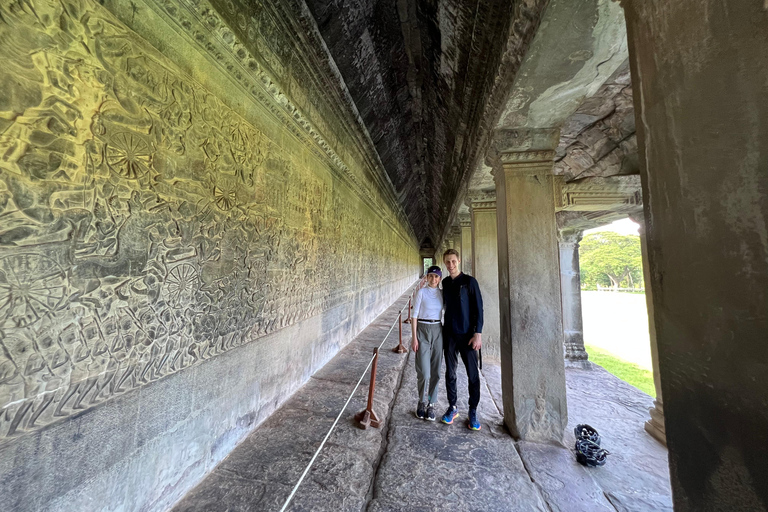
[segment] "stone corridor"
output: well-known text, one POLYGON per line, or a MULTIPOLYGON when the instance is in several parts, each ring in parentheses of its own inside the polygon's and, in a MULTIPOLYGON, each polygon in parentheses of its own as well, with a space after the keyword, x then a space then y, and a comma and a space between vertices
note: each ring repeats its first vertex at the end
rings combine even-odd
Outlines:
MULTIPOLYGON (((600 433, 611 454, 605 467, 587 469, 576 463, 572 449, 573 433, 566 435, 567 446, 514 441, 504 426, 501 408, 500 367, 496 364, 484 364, 480 407, 482 430, 474 433, 465 428, 466 405, 453 426, 423 421, 414 416, 416 380, 412 350, 406 356, 391 352, 398 335, 396 328, 384 344, 379 359, 374 409, 385 422, 381 428, 358 429, 353 415, 366 407, 367 385, 359 388, 287 509, 291 511, 399 512, 445 510, 468 511, 513 511, 635 512, 672 510, 666 449, 641 429, 651 398, 594 365, 567 369, 570 430, 579 422, 591 423, 600 433)), ((231 453, 208 477, 173 508, 174 512, 279 511, 337 415, 365 366, 373 348, 379 345, 410 295, 405 293, 231 453)), ((459 404, 467 404, 466 373, 458 371, 459 404)), ((444 384, 441 378, 441 405, 445 405, 444 384)), ((403 329, 405 345, 410 341, 409 329, 403 329)))
MULTIPOLYGON (((646 510, 768 512, 768 8, 763 0, 0 0, 0 512, 166 512, 170 510, 279 510, 427 264, 447 265, 475 300, 451 312, 457 334, 483 340, 482 432, 416 420, 411 356, 393 354, 388 339, 379 363, 376 408, 386 420, 381 429, 358 430, 350 419, 365 403, 365 386, 357 391, 290 506, 297 510, 646 510), (580 244, 585 231, 625 217, 640 225, 632 267, 641 265, 655 398, 651 400, 592 365, 584 345, 580 244), (611 454, 605 467, 588 471, 573 461, 571 430, 577 421, 594 425, 611 454)), ((599 275, 628 275, 625 267, 593 269, 599 275)))

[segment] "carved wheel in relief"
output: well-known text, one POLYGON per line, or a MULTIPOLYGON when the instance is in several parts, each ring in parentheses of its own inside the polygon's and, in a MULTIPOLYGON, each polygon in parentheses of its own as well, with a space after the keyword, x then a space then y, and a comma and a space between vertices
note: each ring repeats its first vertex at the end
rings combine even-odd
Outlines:
POLYGON ((54 309, 63 301, 67 294, 67 283, 64 271, 53 259, 37 254, 18 254, 4 257, 0 259, 0 327, 24 327, 32 324, 54 309))
POLYGON ((130 179, 139 179, 148 173, 151 160, 151 150, 147 142, 137 135, 127 132, 122 132, 114 135, 107 144, 105 151, 105 158, 107 163, 112 170, 123 178, 130 179))
POLYGON ((233 208, 236 204, 236 197, 237 183, 233 180, 220 180, 214 187, 213 192, 215 205, 223 211, 227 211, 233 208))
POLYGON ((192 294, 196 292, 198 284, 198 273, 195 267, 190 264, 186 263, 174 267, 169 273, 165 282, 167 293, 171 303, 175 305, 181 302, 185 299, 191 299, 192 294))

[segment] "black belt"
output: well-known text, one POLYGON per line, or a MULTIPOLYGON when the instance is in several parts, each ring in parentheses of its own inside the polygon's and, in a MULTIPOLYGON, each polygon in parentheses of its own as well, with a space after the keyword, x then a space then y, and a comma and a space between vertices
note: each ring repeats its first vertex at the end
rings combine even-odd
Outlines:
POLYGON ((440 323, 440 320, 427 320, 417 319, 418 323, 432 324, 439 323, 440 323))

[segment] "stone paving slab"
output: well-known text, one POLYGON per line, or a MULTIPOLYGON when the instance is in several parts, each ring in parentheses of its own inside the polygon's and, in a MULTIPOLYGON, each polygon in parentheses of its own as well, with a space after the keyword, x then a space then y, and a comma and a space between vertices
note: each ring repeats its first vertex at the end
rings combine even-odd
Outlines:
MULTIPOLYGON (((648 417, 648 409, 654 404, 651 397, 607 372, 600 366, 589 363, 584 368, 566 367, 566 377, 569 421, 564 439, 565 447, 518 442, 518 448, 532 477, 542 489, 552 510, 617 510, 621 512, 672 511, 671 489, 666 448, 647 433, 643 426, 648 417), (602 438, 601 445, 611 453, 605 466, 598 468, 585 468, 577 463, 572 448, 575 442, 573 430, 578 423, 586 423, 597 429, 602 438), (594 506, 589 504, 590 498, 595 498, 594 506), (588 475, 592 483, 585 479, 583 475, 588 475), (604 495, 601 499, 598 492, 604 495)), ((498 408, 503 408, 501 393, 501 371, 499 365, 485 365, 483 372, 498 408)))
MULTIPOLYGON (((373 499, 368 507, 368 511, 442 510, 473 511, 548 510, 540 493, 525 470, 512 439, 502 425, 502 418, 483 384, 479 412, 482 428, 478 433, 466 429, 467 379, 461 364, 458 373, 458 390, 460 415, 453 425, 418 420, 414 414, 417 399, 414 360, 410 355, 390 420, 386 452, 376 477, 373 499)), ((440 415, 448 405, 444 397, 438 411, 440 415)), ((440 384, 444 396, 444 382, 440 384)))
MULTIPOLYGON (((594 365, 567 369, 569 427, 564 446, 513 441, 502 421, 500 366, 488 363, 483 367, 479 414, 483 430, 474 433, 466 428, 467 380, 462 364, 458 372, 459 417, 452 426, 417 419, 414 414, 417 394, 413 354, 397 355, 390 351, 397 343, 396 326, 379 357, 375 410, 386 421, 382 429, 359 430, 351 416, 366 405, 367 376, 291 504, 290 511, 429 511, 446 509, 462 511, 619 511, 672 510, 666 449, 642 430, 647 410, 652 404, 651 398, 594 365), (585 468, 574 461, 572 428, 583 421, 598 429, 611 453, 606 467, 585 468)), ((380 343, 407 298, 406 294, 367 328, 226 458, 205 480, 176 506, 174 511, 266 511, 279 510, 369 361, 372 348, 380 343)), ((438 417, 446 408, 445 387, 441 379, 438 417)), ((410 327, 404 324, 404 344, 409 345, 410 327)))
MULTIPOLYGON (((258 511, 275 511, 279 510, 332 424, 368 363, 375 347, 380 344, 397 316, 397 311, 407 303, 410 289, 372 323, 249 436, 173 509, 177 512, 258 511)), ((360 512, 366 505, 375 471, 381 456, 384 428, 361 430, 353 419, 355 413, 365 408, 370 377, 366 376, 291 503, 289 511, 324 510, 360 512)), ((381 418, 386 419, 397 390, 407 356, 394 353, 390 349, 397 345, 398 330, 396 326, 380 351, 374 409, 381 418)), ((405 345, 410 342, 410 330, 406 324, 403 332, 405 345)))
POLYGON ((572 429, 579 423, 587 423, 597 429, 602 438, 601 445, 610 451, 606 465, 590 473, 619 512, 663 511, 673 511, 667 449, 644 430, 644 424, 649 418, 648 410, 653 406, 653 399, 636 388, 617 378, 599 366, 593 364, 591 369, 571 369, 566 372, 569 420, 566 442, 570 447, 575 441, 572 429))
POLYGON ((583 467, 575 461, 573 452, 557 445, 526 442, 519 442, 517 446, 521 457, 531 477, 543 494, 552 512, 616 512, 614 508, 606 497, 601 487, 597 484, 589 473, 589 469, 583 467))

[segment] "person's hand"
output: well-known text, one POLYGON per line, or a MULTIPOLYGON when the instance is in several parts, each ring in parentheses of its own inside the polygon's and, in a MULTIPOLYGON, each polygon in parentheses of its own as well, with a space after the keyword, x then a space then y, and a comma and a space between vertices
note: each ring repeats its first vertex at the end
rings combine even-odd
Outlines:
POLYGON ((414 337, 413 336, 411 345, 414 352, 418 352, 419 344, 417 337, 414 337))
POLYGON ((470 340, 469 345, 472 350, 477 350, 481 349, 482 346, 481 333, 475 333, 470 340))

